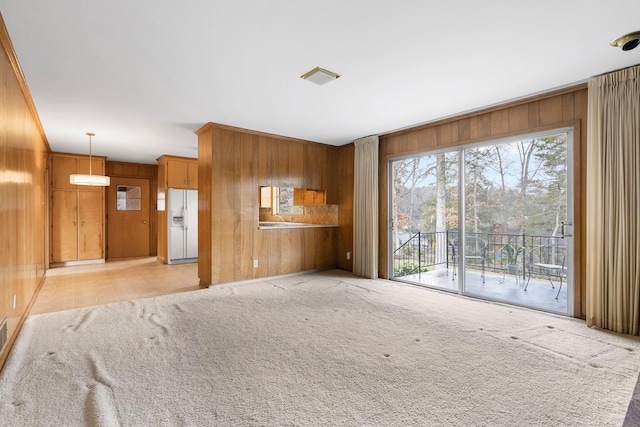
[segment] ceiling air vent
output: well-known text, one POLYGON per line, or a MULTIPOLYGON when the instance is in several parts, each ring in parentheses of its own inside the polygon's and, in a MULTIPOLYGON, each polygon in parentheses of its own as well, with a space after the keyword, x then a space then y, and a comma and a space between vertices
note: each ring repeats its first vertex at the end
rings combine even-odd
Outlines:
POLYGON ((335 80, 341 76, 333 72, 320 67, 317 67, 300 76, 301 78, 312 82, 319 85, 323 85, 335 80))

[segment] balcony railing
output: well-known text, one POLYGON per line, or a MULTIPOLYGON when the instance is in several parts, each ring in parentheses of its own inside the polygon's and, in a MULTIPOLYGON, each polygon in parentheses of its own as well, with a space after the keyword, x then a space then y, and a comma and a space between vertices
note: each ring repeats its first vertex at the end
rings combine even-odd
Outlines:
MULTIPOLYGON (((535 265, 545 264, 560 265, 565 269, 566 251, 566 241, 559 236, 548 236, 524 234, 490 233, 467 233, 466 268, 499 273, 509 273, 519 275, 523 280, 529 275, 543 275, 541 269, 535 265), (510 247, 513 255, 517 254, 517 258, 509 260, 510 247), (518 267, 508 267, 509 263, 518 267)), ((458 231, 447 230, 443 232, 417 232, 394 251, 394 277, 400 277, 425 272, 439 268, 449 268, 458 264, 458 231)))

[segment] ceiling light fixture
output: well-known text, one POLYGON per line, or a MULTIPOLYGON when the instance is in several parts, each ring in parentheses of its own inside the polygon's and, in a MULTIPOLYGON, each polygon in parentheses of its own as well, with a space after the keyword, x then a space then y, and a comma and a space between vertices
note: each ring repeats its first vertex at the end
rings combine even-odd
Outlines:
POLYGON ((91 132, 85 132, 89 137, 90 142, 89 165, 89 174, 70 174, 70 183, 75 185, 96 186, 110 186, 110 177, 102 175, 92 175, 92 137, 96 135, 91 132))
POLYGON ((329 70, 324 69, 320 67, 317 67, 299 77, 312 82, 319 85, 323 85, 335 80, 341 76, 329 70))
POLYGON ((637 31, 624 35, 610 42, 610 45, 614 47, 620 47, 624 51, 628 51, 633 49, 637 47, 640 43, 640 31, 637 31))

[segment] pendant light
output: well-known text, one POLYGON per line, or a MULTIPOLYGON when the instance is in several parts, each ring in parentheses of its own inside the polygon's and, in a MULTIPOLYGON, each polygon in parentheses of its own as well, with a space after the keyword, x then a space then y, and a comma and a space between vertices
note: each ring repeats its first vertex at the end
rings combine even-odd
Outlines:
POLYGON ((89 137, 90 142, 89 165, 89 174, 70 174, 70 183, 75 185, 96 186, 110 186, 110 177, 102 175, 92 175, 92 137, 96 135, 91 132, 85 132, 89 137))

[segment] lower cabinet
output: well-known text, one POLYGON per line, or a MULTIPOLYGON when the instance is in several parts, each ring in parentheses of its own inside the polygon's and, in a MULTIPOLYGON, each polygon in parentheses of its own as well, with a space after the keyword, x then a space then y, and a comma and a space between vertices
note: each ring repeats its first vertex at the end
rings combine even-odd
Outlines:
POLYGON ((52 212, 51 229, 52 262, 62 262, 103 259, 104 255, 104 191, 52 190, 52 212))

